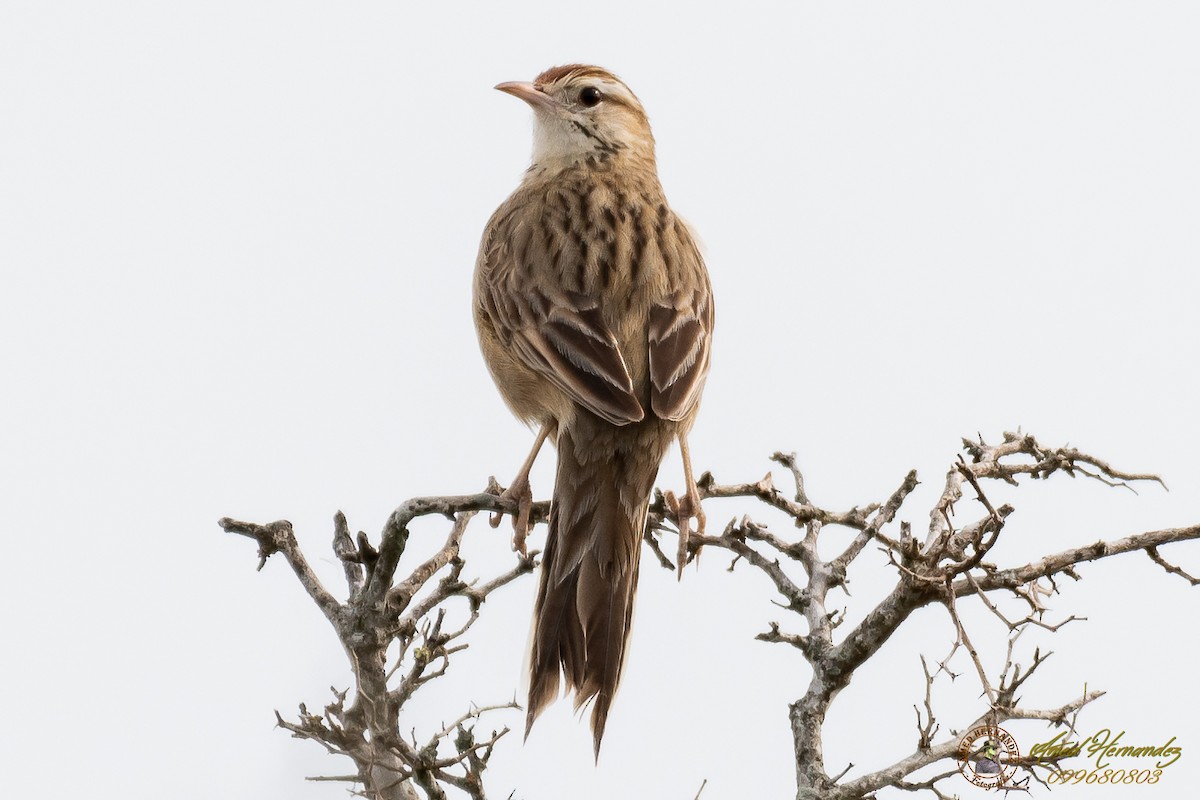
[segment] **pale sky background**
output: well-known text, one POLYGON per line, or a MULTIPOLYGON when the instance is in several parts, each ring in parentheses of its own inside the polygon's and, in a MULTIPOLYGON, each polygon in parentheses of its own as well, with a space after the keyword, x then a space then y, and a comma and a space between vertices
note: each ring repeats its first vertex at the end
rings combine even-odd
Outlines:
MULTIPOLYGON (((373 536, 404 498, 480 490, 490 474, 511 479, 532 438, 503 407, 479 357, 469 311, 469 282, 481 229, 528 164, 531 112, 491 86, 570 61, 598 62, 626 78, 650 112, 667 194, 704 238, 719 310, 712 371, 692 446, 697 465, 727 482, 759 479, 773 450, 797 450, 814 501, 837 510, 885 498, 914 467, 925 482, 900 514, 920 530, 961 437, 1024 427, 1050 446, 1070 442, 1130 470, 1158 470, 1172 489, 1129 492, 1061 477, 993 495, 1018 505, 994 558, 1003 566, 1101 538, 1199 522, 1200 277, 1200 7, 1186 2, 739 4, 552 3, 454 4, 239 2, 3 2, 0 6, 0 491, 4 722, 0 727, 0 793, 7 797, 342 798, 344 787, 303 782, 304 775, 347 773, 349 764, 274 729, 273 711, 322 706, 351 677, 333 634, 280 559, 256 574, 254 544, 218 531, 217 518, 289 519, 329 587, 345 591, 328 545, 336 509, 373 536)), ((782 615, 766 582, 711 552, 682 582, 646 563, 630 660, 596 768, 586 726, 561 702, 544 715, 526 746, 514 732, 500 747, 488 776, 496 798, 693 798, 775 797, 794 794, 786 704, 802 694, 809 673, 799 654, 751 638, 782 615)), ((1088 686, 1110 692, 1081 717, 1081 730, 1127 729, 1125 742, 1184 746, 1161 783, 1123 796, 1189 797, 1200 774, 1195 691, 1197 590, 1135 555, 1090 566, 1051 603, 1057 616, 1088 615, 1055 635, 1025 637, 1056 652, 1025 695, 1030 706, 1058 706, 1088 686)), ((918 614, 834 703, 825 732, 828 769, 858 775, 912 751, 921 654, 944 656, 951 638, 944 612, 918 614)), ((475 703, 506 701, 516 689, 535 586, 528 578, 490 599, 467 654, 404 718, 422 733, 475 703)), ((960 652, 956 684, 939 683, 941 737, 979 714, 978 689, 960 652)), ((508 535, 478 522, 469 535, 469 574, 493 574, 509 565, 508 535)), ((894 583, 872 551, 852 573, 852 622, 894 583)), ((975 636, 994 673, 1002 656, 1002 632, 981 616, 975 636)), ((748 502, 707 504, 712 527, 744 512, 779 522, 748 502)), ((408 563, 445 536, 436 519, 416 528, 408 563)), ((1025 747, 1052 736, 1039 723, 1006 725, 1025 747)), ((547 450, 533 476, 539 498, 550 490, 554 456, 547 450)), ((1200 545, 1163 553, 1198 574, 1200 545)), ((659 483, 679 488, 682 473, 672 452, 659 483)), ((1093 788, 1055 791, 1054 798, 1094 797, 1093 788)))

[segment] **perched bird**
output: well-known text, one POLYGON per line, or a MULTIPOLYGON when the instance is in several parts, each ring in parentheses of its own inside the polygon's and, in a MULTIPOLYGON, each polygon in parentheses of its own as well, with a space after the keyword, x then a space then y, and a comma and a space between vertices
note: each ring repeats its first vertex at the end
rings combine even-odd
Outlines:
POLYGON ((484 358, 503 397, 518 418, 541 427, 534 448, 506 495, 519 503, 514 546, 523 550, 531 499, 527 475, 544 440, 551 437, 558 449, 558 464, 534 617, 526 734, 542 709, 558 695, 561 673, 579 708, 594 698, 592 728, 597 758, 609 708, 618 684, 627 645, 648 503, 661 461, 674 438, 680 442, 687 486, 684 498, 665 495, 680 528, 679 570, 685 561, 692 517, 701 534, 705 525, 685 439, 696 416, 709 365, 714 312, 708 273, 688 227, 669 208, 657 175, 654 142, 645 111, 635 94, 616 76, 596 66, 570 65, 547 69, 531 83, 509 82, 494 87, 527 102, 535 113, 533 160, 519 187, 494 213, 483 234, 474 281, 474 314, 484 358))

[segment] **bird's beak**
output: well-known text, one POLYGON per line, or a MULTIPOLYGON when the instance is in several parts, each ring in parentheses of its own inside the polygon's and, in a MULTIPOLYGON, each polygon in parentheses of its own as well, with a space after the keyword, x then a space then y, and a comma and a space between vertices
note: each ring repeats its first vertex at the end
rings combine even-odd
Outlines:
POLYGON ((494 88, 523 100, 529 104, 536 111, 551 111, 558 106, 555 100, 533 84, 526 82, 507 82, 498 84, 494 88))

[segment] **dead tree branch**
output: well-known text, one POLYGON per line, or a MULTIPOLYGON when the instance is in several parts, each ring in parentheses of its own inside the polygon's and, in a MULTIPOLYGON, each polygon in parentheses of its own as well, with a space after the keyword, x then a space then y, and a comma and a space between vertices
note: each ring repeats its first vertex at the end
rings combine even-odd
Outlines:
MULTIPOLYGON (((1020 633, 1031 625, 1052 632, 1083 617, 1072 615, 1057 621, 1047 620, 1044 597, 1057 592, 1056 575, 1079 576, 1075 569, 1084 563, 1142 550, 1167 572, 1197 585, 1200 581, 1164 559, 1157 550, 1164 545, 1200 538, 1200 525, 1138 533, 1121 539, 1072 548, 1023 565, 1001 568, 987 561, 1014 507, 992 504, 985 491, 988 480, 1020 486, 1020 478, 1044 480, 1060 473, 1133 490, 1135 482, 1163 482, 1155 475, 1121 471, 1101 459, 1072 447, 1048 448, 1026 433, 1007 433, 998 445, 964 439, 965 458, 961 457, 948 469, 941 493, 929 512, 929 525, 923 543, 912 536, 910 524, 901 520, 898 533, 887 532, 918 481, 912 471, 887 500, 843 511, 828 511, 810 500, 794 454, 771 456, 790 472, 796 491, 790 499, 777 489, 770 474, 755 483, 720 485, 707 472, 699 485, 703 499, 748 497, 788 516, 801 536, 784 536, 746 516, 731 520, 720 535, 692 536, 691 556, 704 546, 728 549, 741 561, 762 572, 784 599, 783 608, 793 613, 801 632, 786 632, 778 621, 756 638, 797 648, 813 670, 806 692, 789 707, 799 798, 859 799, 886 787, 949 797, 937 784, 958 771, 954 767, 927 779, 909 779, 914 772, 953 758, 960 744, 955 736, 934 742, 939 726, 934 718, 932 694, 939 675, 956 676, 947 665, 960 648, 966 651, 981 688, 981 706, 976 719, 957 731, 1014 719, 1040 719, 1062 726, 1103 692, 1089 691, 1054 709, 1023 708, 1017 693, 1052 654, 1035 648, 1025 668, 1018 661, 1020 633), (831 701, 917 609, 937 603, 947 608, 953 645, 932 675, 922 657, 926 687, 923 710, 917 705, 917 749, 889 765, 849 780, 829 774, 823 758, 822 729, 831 701), (826 611, 828 590, 843 586, 848 568, 872 540, 878 542, 898 576, 886 597, 866 613, 859 625, 836 636, 837 616, 826 611), (977 598, 1008 630, 1007 655, 994 680, 958 610, 959 604, 977 598), (852 540, 838 556, 825 562, 818 555, 818 540, 831 526, 856 531, 852 540), (958 528, 952 522, 966 488, 970 489, 984 516, 958 528), (1005 614, 991 594, 1002 592, 1017 598, 1029 609, 1024 616, 1005 614)), ((654 503, 647 533, 651 539, 671 529, 662 502, 654 503)), ((1043 763, 1022 764, 1035 780, 1043 763)), ((1025 791, 1026 783, 1007 788, 1025 791)))
MULTIPOLYGON (((1022 633, 1034 626, 1050 633, 1085 617, 1048 618, 1046 599, 1058 592, 1057 576, 1077 578, 1082 564, 1141 550, 1165 571, 1198 586, 1200 581, 1159 553, 1166 545, 1200 538, 1200 525, 1150 531, 1072 548, 1023 564, 1000 567, 989 560, 1014 508, 988 498, 989 481, 1021 486, 1021 479, 1047 480, 1060 473, 1133 490, 1136 482, 1163 482, 1155 475, 1121 471, 1101 459, 1074 448, 1047 448, 1025 433, 1007 433, 1000 444, 964 439, 964 453, 949 467, 921 538, 899 514, 918 485, 916 471, 909 472, 886 499, 841 511, 822 508, 810 499, 795 454, 775 453, 771 459, 789 471, 794 490, 785 496, 769 473, 757 482, 721 485, 707 472, 698 481, 702 499, 745 498, 786 516, 791 524, 785 534, 747 516, 732 518, 719 535, 692 535, 686 556, 692 561, 703 546, 732 552, 731 571, 741 562, 765 576, 780 597, 786 621, 773 621, 758 640, 795 647, 811 668, 809 684, 789 707, 798 797, 860 800, 886 787, 948 798, 941 785, 955 774, 960 732, 1015 719, 1034 719, 1072 728, 1081 709, 1104 694, 1087 688, 1076 698, 1052 708, 1026 708, 1018 694, 1053 654, 1023 647, 1022 633), (923 703, 916 705, 917 735, 913 752, 892 754, 890 764, 848 766, 831 776, 824 759, 822 733, 831 702, 916 610, 929 606, 945 607, 950 652, 938 661, 920 660, 925 682, 923 703), (851 563, 878 548, 897 574, 885 597, 848 629, 840 629, 844 616, 829 608, 829 590, 845 587, 851 563), (935 682, 961 675, 950 667, 959 650, 965 650, 981 691, 974 719, 946 726, 934 714, 935 682), (1004 663, 991 665, 974 643, 988 632, 971 629, 960 609, 978 599, 991 626, 1000 621, 1006 641, 1004 663), (834 558, 822 558, 821 538, 834 528, 852 532, 834 558), (956 525, 965 491, 978 516, 956 525), (913 774, 936 765, 942 770, 924 778, 913 774)), ((336 631, 355 676, 354 690, 334 691, 334 700, 316 714, 301 703, 296 720, 277 719, 282 728, 353 760, 356 773, 319 779, 359 782, 372 800, 449 797, 448 792, 484 799, 483 773, 507 727, 476 733, 481 717, 517 707, 515 703, 474 706, 421 737, 400 735, 400 711, 420 689, 449 670, 490 593, 534 570, 536 551, 486 580, 468 578, 461 548, 471 518, 479 512, 516 514, 516 504, 501 499, 495 485, 478 494, 411 499, 392 512, 376 544, 360 531, 354 539, 342 514, 335 517, 333 549, 343 566, 348 598, 342 602, 323 586, 307 562, 287 520, 261 525, 222 518, 221 527, 258 542, 260 570, 270 556, 281 552, 304 589, 336 631), (396 575, 413 520, 433 514, 453 521, 445 541, 406 575, 396 575)), ((657 494, 647 521, 645 540, 660 566, 675 569, 660 538, 675 531, 663 494, 657 494)), ((1029 774, 1005 789, 1022 791, 1053 763, 1026 760, 1016 766, 1029 774)), ((531 522, 546 521, 549 503, 534 503, 531 522)))
MULTIPOLYGON (((362 794, 372 800, 443 800, 449 787, 475 800, 486 798, 482 777, 497 742, 510 731, 506 725, 485 734, 476 732, 482 716, 517 708, 516 702, 471 707, 452 722, 430 733, 422 743, 401 736, 400 720, 403 707, 420 688, 447 672, 455 655, 469 646, 462 640, 479 617, 480 607, 493 592, 533 570, 537 554, 516 555, 513 567, 484 581, 465 579, 461 545, 471 519, 480 511, 515 513, 515 506, 488 492, 471 495, 419 498, 405 502, 390 515, 376 548, 362 532, 352 540, 345 517, 339 511, 334 520, 333 550, 343 566, 348 598, 342 602, 323 586, 306 560, 286 519, 263 525, 224 518, 219 523, 225 531, 253 538, 259 545, 259 570, 274 553, 282 554, 307 593, 329 621, 346 652, 355 678, 355 691, 333 689, 334 700, 316 714, 300 703, 298 718, 290 721, 276 712, 277 724, 297 737, 317 742, 330 753, 349 757, 358 769, 354 774, 309 778, 362 784, 362 794), (408 544, 411 521, 425 515, 442 515, 454 521, 443 545, 402 578, 395 573, 408 544), (456 597, 465 601, 465 619, 448 627, 447 619, 462 617, 463 609, 451 609, 456 597), (388 652, 394 642, 397 654, 389 665, 388 652)), ((534 504, 533 521, 545 520, 549 504, 534 504)))

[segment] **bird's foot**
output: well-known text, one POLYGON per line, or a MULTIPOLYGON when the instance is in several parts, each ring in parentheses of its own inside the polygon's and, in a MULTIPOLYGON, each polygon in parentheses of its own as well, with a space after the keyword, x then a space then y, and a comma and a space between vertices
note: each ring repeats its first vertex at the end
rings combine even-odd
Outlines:
MULTIPOLYGON (((695 518, 697 525, 696 535, 701 537, 705 534, 706 517, 703 511, 697 487, 693 484, 689 486, 685 495, 681 500, 671 491, 664 492, 663 496, 678 528, 679 542, 677 553, 677 578, 681 580, 683 568, 688 561, 691 535, 691 520, 695 518)), ((698 558, 702 543, 695 546, 695 557, 698 558)))
MULTIPOLYGON (((515 479, 512 485, 499 495, 499 500, 503 503, 516 503, 517 507, 516 513, 512 515, 513 535, 512 547, 514 551, 520 553, 523 557, 528 555, 526 544, 526 540, 530 527, 530 520, 533 502, 531 487, 527 477, 522 474, 515 479)), ((493 528, 499 527, 503 512, 494 512, 489 519, 490 523, 493 528)))

